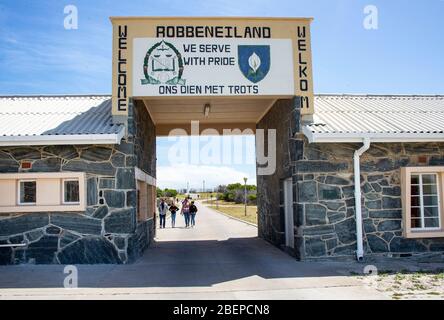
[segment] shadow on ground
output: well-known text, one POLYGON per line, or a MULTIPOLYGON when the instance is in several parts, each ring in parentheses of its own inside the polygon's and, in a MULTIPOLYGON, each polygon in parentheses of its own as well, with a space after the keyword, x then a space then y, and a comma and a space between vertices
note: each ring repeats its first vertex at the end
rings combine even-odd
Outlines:
MULTIPOLYGON (((220 286, 230 282, 229 288, 241 288, 245 290, 256 288, 272 288, 299 286, 305 281, 321 286, 334 281, 332 277, 345 276, 349 278, 362 273, 368 263, 359 263, 351 261, 339 262, 299 262, 285 253, 261 239, 254 237, 250 238, 233 238, 221 240, 159 241, 146 250, 143 257, 134 264, 122 265, 78 265, 78 284, 80 288, 190 288, 220 286)), ((0 266, 0 288, 62 288, 65 277, 63 265, 20 265, 16 266, 0 266)), ((444 264, 423 264, 391 259, 380 263, 372 262, 379 270, 421 270, 443 268, 444 264)))
MULTIPOLYGON (((79 287, 93 287, 97 288, 120 287, 206 287, 226 282, 252 277, 258 277, 262 279, 278 279, 308 277, 327 277, 340 275, 339 266, 332 263, 301 263, 273 246, 258 238, 231 238, 223 241, 212 240, 192 241, 162 241, 154 243, 136 263, 127 265, 78 265, 78 271, 79 287)), ((63 273, 64 265, 20 265, 18 266, 0 266, 0 288, 40 288, 63 287, 63 280, 67 275, 63 273)))

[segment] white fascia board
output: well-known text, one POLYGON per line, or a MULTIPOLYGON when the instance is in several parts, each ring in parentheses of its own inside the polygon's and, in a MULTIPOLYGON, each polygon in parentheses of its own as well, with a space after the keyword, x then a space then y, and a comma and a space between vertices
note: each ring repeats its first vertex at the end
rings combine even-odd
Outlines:
POLYGON ((314 143, 314 138, 313 133, 308 126, 303 126, 302 129, 303 134, 305 135, 309 142, 310 143, 314 143))
POLYGON ((308 127, 304 126, 302 131, 309 141, 309 143, 360 143, 366 138, 370 139, 372 143, 410 143, 433 142, 444 142, 444 133, 313 133, 308 127))
POLYGON ((154 186, 156 186, 157 182, 155 178, 149 175, 139 168, 137 167, 135 167, 135 174, 136 180, 144 181, 145 182, 149 185, 154 186))
POLYGON ((124 135, 124 130, 122 130, 116 134, 92 134, 70 135, 59 135, 15 136, 0 136, 0 146, 20 146, 27 145, 25 146, 50 145, 74 145, 97 144, 120 144, 121 140, 124 135))

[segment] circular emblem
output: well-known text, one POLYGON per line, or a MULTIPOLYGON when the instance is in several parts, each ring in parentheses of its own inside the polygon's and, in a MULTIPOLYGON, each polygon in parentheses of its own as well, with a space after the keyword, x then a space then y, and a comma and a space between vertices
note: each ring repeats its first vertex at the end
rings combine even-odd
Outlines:
POLYGON ((183 66, 183 59, 181 53, 170 43, 162 40, 162 41, 155 44, 148 50, 144 59, 143 70, 146 79, 142 79, 142 84, 181 84, 183 81, 182 76, 184 67, 183 66))

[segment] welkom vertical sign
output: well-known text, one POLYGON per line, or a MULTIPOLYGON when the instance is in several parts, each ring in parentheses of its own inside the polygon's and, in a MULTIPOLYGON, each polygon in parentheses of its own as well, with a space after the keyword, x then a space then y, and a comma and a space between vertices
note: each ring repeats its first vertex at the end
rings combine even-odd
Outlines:
POLYGON ((311 19, 301 18, 192 18, 116 17, 111 19, 113 26, 113 66, 112 103, 114 117, 127 116, 129 98, 212 97, 234 97, 245 96, 263 98, 273 97, 280 98, 300 96, 302 114, 313 114, 312 56, 311 51, 310 26, 311 19))

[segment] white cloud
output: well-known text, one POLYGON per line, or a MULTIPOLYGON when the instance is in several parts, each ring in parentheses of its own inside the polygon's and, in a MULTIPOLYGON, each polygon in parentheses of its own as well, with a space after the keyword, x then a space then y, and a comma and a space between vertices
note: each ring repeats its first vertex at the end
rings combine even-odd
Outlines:
POLYGON ((190 184, 190 188, 201 189, 203 180, 205 180, 206 188, 211 188, 220 185, 239 182, 239 183, 243 183, 243 178, 248 177, 248 184, 256 184, 256 176, 252 176, 247 173, 229 167, 213 166, 202 166, 187 164, 176 164, 171 166, 162 166, 157 168, 157 185, 161 188, 172 188, 179 189, 186 188, 188 181, 190 184))

